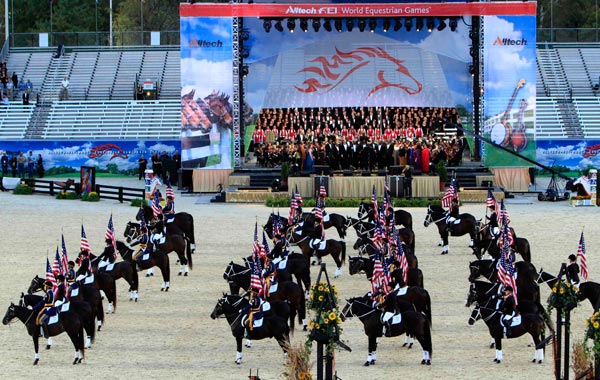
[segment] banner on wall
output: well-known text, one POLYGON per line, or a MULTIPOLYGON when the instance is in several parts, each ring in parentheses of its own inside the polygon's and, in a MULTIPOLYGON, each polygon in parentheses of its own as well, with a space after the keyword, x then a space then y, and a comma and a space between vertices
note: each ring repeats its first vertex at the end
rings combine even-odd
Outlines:
POLYGON ((233 160, 232 137, 233 120, 232 113, 233 78, 232 67, 233 52, 232 47, 232 18, 192 17, 181 17, 181 86, 182 124, 181 133, 182 167, 193 169, 231 169, 233 160))
MULTIPOLYGON (((493 142, 533 160, 536 158, 536 144, 534 139, 536 96, 536 16, 489 16, 484 18, 484 47, 485 119, 482 134, 493 142)), ((531 164, 488 144, 483 144, 485 165, 489 167, 514 167, 531 166, 531 164)))
POLYGON ((565 168, 575 171, 581 171, 590 168, 600 168, 600 140, 537 140, 536 161, 548 166, 555 166, 565 168))
POLYGON ((143 156, 150 164, 152 155, 157 154, 163 164, 163 168, 173 180, 177 178, 177 171, 180 158, 180 141, 62 141, 22 140, 20 141, 0 141, 0 152, 6 152, 9 159, 14 155, 16 157, 20 151, 25 153, 31 151, 36 158, 41 154, 46 176, 58 176, 69 173, 77 173, 78 177, 82 167, 91 167, 96 168, 94 177, 100 173, 115 175, 132 175, 138 171, 139 165, 138 160, 143 156))

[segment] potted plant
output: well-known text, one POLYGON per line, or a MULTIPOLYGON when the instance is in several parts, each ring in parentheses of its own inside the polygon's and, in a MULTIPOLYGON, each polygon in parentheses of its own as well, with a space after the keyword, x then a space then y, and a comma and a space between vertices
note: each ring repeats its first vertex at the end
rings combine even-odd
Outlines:
POLYGON ((444 161, 439 161, 436 165, 436 172, 438 175, 440 179, 440 191, 444 191, 446 183, 448 179, 448 175, 446 166, 444 161))
POLYGON ((289 163, 285 162, 281 165, 281 185, 280 190, 285 191, 287 191, 288 187, 288 179, 290 171, 290 167, 289 163))

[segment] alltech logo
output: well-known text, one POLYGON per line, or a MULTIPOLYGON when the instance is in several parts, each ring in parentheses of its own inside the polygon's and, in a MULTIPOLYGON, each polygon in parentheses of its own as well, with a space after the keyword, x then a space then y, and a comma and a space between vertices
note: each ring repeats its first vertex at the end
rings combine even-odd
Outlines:
POLYGON ((527 40, 523 38, 517 40, 509 38, 504 38, 498 37, 494 40, 493 45, 496 46, 522 46, 527 45, 527 40))

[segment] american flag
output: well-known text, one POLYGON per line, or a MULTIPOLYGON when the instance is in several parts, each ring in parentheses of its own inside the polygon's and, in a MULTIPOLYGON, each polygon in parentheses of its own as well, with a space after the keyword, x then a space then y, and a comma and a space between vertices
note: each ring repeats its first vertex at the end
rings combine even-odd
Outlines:
POLYGON ((319 196, 324 198, 327 197, 327 192, 324 183, 324 181, 323 177, 321 177, 319 191, 319 196))
MULTIPOLYGON (((500 282, 504 287, 511 286, 513 289, 513 295, 515 299, 515 302, 517 302, 517 289, 515 279, 515 268, 513 262, 512 256, 508 245, 503 245, 501 253, 500 258, 497 275, 500 282)), ((503 231, 503 235, 508 235, 507 226, 503 231)), ((504 236, 503 239, 508 239, 508 237, 504 236)))
POLYGON ((374 230, 373 241, 374 245, 380 250, 383 246, 383 240, 385 232, 383 227, 381 223, 380 224, 380 219, 376 219, 375 232, 374 230))
POLYGON ((262 271, 262 267, 258 253, 255 252, 253 255, 252 265, 252 269, 250 281, 250 289, 255 288, 260 290, 259 295, 263 292, 263 283, 261 275, 262 271))
POLYGON ((498 205, 496 200, 491 189, 488 189, 488 194, 486 203, 486 207, 490 207, 493 206, 496 211, 498 209, 498 205))
POLYGON ((388 293, 387 284, 392 281, 391 280, 391 276, 389 271, 389 267, 392 261, 390 257, 384 257, 382 261, 383 281, 384 286, 386 294, 388 293))
POLYGON ((513 294, 515 301, 516 304, 518 304, 518 298, 515 272, 515 268, 512 255, 509 254, 506 258, 505 265, 506 263, 506 282, 507 286, 511 286, 513 289, 513 294))
POLYGON ((295 198, 297 206, 301 206, 303 205, 303 201, 300 193, 297 186, 296 185, 295 192, 295 198))
POLYGON ((383 268, 381 260, 379 251, 376 251, 373 259, 374 263, 373 274, 371 278, 371 293, 374 297, 380 289, 382 291, 385 293, 387 292, 387 288, 383 283, 383 268))
POLYGON ((52 272, 54 276, 57 276, 58 274, 62 274, 63 271, 62 266, 62 262, 60 257, 59 252, 58 246, 57 245, 55 256, 55 258, 52 264, 52 272))
POLYGON ((159 215, 162 215, 162 208, 160 204, 160 199, 159 192, 155 191, 153 196, 153 200, 151 206, 153 212, 153 216, 156 217, 159 215))
POLYGON ((580 261, 580 264, 581 274, 584 281, 587 281, 588 277, 588 271, 586 255, 586 251, 584 239, 583 230, 580 237, 578 248, 577 255, 580 261))
POLYGON ((140 220, 140 228, 144 228, 147 227, 147 226, 145 218, 144 213, 141 213, 140 220))
POLYGON ((459 198, 458 193, 456 188, 452 183, 448 188, 441 201, 442 208, 443 207, 448 207, 451 205, 452 199, 456 198, 458 200, 459 198))
POLYGON ((383 206, 385 211, 385 215, 386 219, 391 214, 393 214, 393 206, 390 197, 389 184, 386 176, 384 194, 383 206))
POLYGON ((175 198, 174 191, 171 186, 169 179, 166 180, 166 185, 167 187, 165 191, 165 194, 167 198, 170 197, 174 200, 175 198))
POLYGON ((53 287, 53 290, 55 290, 57 286, 56 284, 56 280, 54 275, 48 258, 47 257, 46 272, 45 280, 51 282, 53 287))
POLYGON ((398 248, 397 253, 397 258, 400 264, 400 266, 402 270, 403 281, 406 285, 407 283, 408 269, 409 269, 405 253, 402 245, 398 238, 397 237, 396 242, 398 248))
POLYGON ((270 254, 270 250, 267 238, 265 233, 263 229, 263 239, 262 244, 264 255, 268 255, 270 254))
POLYGON ((115 235, 114 227, 112 218, 112 214, 111 213, 109 220, 106 232, 105 233, 105 239, 110 239, 114 250, 113 252, 115 260, 117 257, 117 253, 115 235))
POLYGON ((295 194, 292 194, 291 198, 289 214, 288 219, 288 224, 291 225, 296 215, 297 211, 297 205, 296 201, 295 194))
POLYGON ((371 200, 372 206, 373 204, 374 213, 377 213, 378 209, 377 200, 377 194, 376 189, 374 184, 373 186, 371 200))
POLYGON ((259 256, 261 255, 262 251, 262 249, 259 241, 258 238, 257 222, 255 222, 254 237, 252 251, 253 255, 255 254, 259 256))
POLYGON ((509 227, 510 219, 508 218, 508 214, 505 207, 503 202, 501 202, 501 208, 499 216, 500 216, 499 224, 501 227, 502 234, 498 242, 498 246, 503 248, 506 242, 508 248, 514 244, 514 238, 512 232, 509 227))
POLYGON ((501 201, 499 215, 500 223, 503 223, 510 224, 510 219, 507 211, 503 201, 501 201))
POLYGON ((61 239, 62 259, 62 264, 63 274, 66 275, 68 271, 68 258, 66 246, 64 238, 64 235, 61 235, 61 239))
POLYGON ((283 220, 279 214, 279 211, 276 218, 274 216, 274 219, 272 229, 273 236, 280 234, 283 232, 283 220))
POLYGON ((80 251, 87 251, 91 252, 91 250, 89 244, 84 228, 83 224, 81 227, 81 236, 80 251))

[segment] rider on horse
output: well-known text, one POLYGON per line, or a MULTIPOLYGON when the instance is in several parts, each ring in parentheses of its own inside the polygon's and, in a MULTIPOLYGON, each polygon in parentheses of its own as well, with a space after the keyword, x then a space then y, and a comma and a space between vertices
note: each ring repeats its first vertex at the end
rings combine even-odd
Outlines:
POLYGON ((59 273, 56 277, 57 284, 57 288, 55 296, 55 302, 56 306, 58 306, 60 301, 60 304, 67 302, 66 296, 65 283, 65 279, 64 275, 60 274, 59 273))
POLYGON ((44 338, 49 336, 48 331, 47 319, 49 318, 48 313, 47 315, 46 310, 54 306, 54 293, 52 289, 53 285, 50 281, 45 281, 43 285, 44 292, 45 294, 42 300, 39 301, 33 308, 34 312, 39 311, 36 318, 36 322, 37 326, 41 326, 44 338))
POLYGON ((158 244, 164 244, 166 240, 166 236, 165 234, 163 222, 159 220, 155 223, 153 228, 152 233, 150 240, 153 244, 157 245, 158 244))
POLYGON ((247 317, 244 322, 244 326, 246 329, 246 331, 253 331, 253 323, 263 317, 264 312, 270 310, 270 304, 262 299, 259 295, 260 290, 253 287, 248 290, 250 304, 240 310, 240 313, 246 313, 247 317))
POLYGON ((287 247, 284 243, 283 238, 280 234, 275 234, 273 238, 274 247, 273 247, 268 256, 269 259, 273 260, 273 263, 276 264, 287 257, 288 253, 287 247))
POLYGON ((76 273, 74 267, 75 267, 75 263, 72 261, 68 261, 68 269, 66 275, 66 280, 69 285, 75 282, 76 277, 76 273))
POLYGON ((580 270, 579 266, 577 262, 577 256, 573 254, 570 254, 568 258, 569 260, 569 264, 567 267, 567 278, 570 282, 571 284, 575 286, 579 286, 580 280, 579 276, 580 270))
POLYGON ((98 263, 98 270, 100 270, 112 263, 114 263, 115 259, 115 249, 112 243, 112 239, 107 238, 105 241, 106 245, 103 252, 98 258, 99 262, 98 263))
POLYGON ((137 240, 130 245, 132 247, 139 245, 137 251, 133 254, 132 259, 133 262, 137 262, 137 258, 140 253, 144 254, 148 252, 148 244, 150 240, 148 233, 148 229, 145 224, 140 227, 140 232, 138 236, 137 240))
POLYGON ((315 215, 314 222, 313 230, 310 236, 311 238, 310 245, 315 251, 319 249, 319 245, 325 240, 325 236, 322 220, 318 215, 315 215))
POLYGON ((490 236, 494 238, 498 236, 500 231, 498 221, 498 216, 496 212, 494 204, 487 207, 492 211, 488 217, 487 214, 485 218, 489 220, 488 225, 487 223, 490 236))
POLYGON ((81 250, 79 257, 80 262, 80 266, 76 273, 77 277, 76 276, 76 281, 80 282, 83 280, 85 284, 87 278, 93 278, 93 274, 90 268, 91 268, 89 257, 88 258, 89 252, 86 250, 81 250))
POLYGON ((265 298, 269 298, 269 293, 271 286, 277 284, 277 269, 275 264, 269 258, 265 256, 264 259, 264 268, 262 272, 262 276, 264 283, 265 295, 264 293, 265 298))
POLYGON ((392 280, 385 285, 387 288, 387 292, 379 291, 376 296, 376 300, 377 302, 376 307, 382 311, 382 321, 384 325, 384 333, 387 337, 387 335, 391 329, 391 322, 392 317, 398 313, 398 304, 397 299, 398 295, 395 282, 392 280))
POLYGON ((166 203, 162 210, 163 214, 163 218, 165 223, 171 223, 173 222, 175 218, 175 214, 174 201, 173 197, 169 195, 166 199, 166 203))
POLYGON ((504 294, 502 300, 499 304, 498 310, 502 312, 503 316, 501 320, 503 325, 506 329, 506 336, 509 337, 511 336, 511 324, 513 319, 517 314, 516 303, 515 299, 513 295, 513 288, 510 286, 506 286, 504 290, 504 294))
POLYGON ((452 198, 451 204, 449 209, 447 213, 447 217, 446 221, 448 228, 449 229, 452 224, 459 224, 460 222, 459 209, 459 202, 457 198, 452 198))

